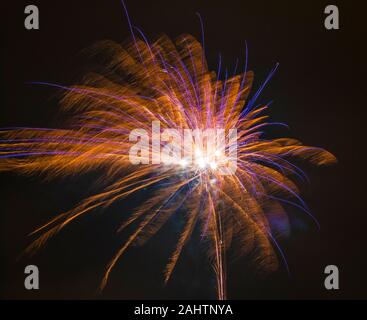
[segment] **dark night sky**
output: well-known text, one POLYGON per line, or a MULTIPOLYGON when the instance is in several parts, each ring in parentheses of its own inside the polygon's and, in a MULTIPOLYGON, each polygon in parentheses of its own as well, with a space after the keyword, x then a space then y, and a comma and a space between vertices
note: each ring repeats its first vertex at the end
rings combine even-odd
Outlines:
MULTIPOLYGON (((313 298, 318 299, 367 298, 366 213, 362 195, 366 189, 362 175, 362 149, 366 146, 362 139, 362 119, 365 107, 365 55, 361 46, 367 33, 363 14, 367 14, 362 1, 233 1, 170 1, 126 0, 130 17, 150 38, 166 32, 171 38, 186 32, 200 38, 200 24, 195 13, 199 11, 204 21, 207 58, 211 69, 216 68, 219 53, 223 55, 224 62, 231 70, 237 57, 244 58, 245 39, 249 46, 249 68, 255 72, 255 87, 259 86, 276 62, 281 66, 259 100, 263 102, 274 101, 270 113, 273 120, 288 123, 290 130, 271 131, 270 136, 286 135, 298 138, 306 144, 321 146, 335 154, 339 161, 337 165, 324 168, 302 167, 308 172, 311 182, 302 186, 302 196, 322 225, 320 231, 299 212, 289 209, 292 223, 291 236, 281 243, 291 269, 291 278, 282 270, 262 278, 242 258, 228 267, 228 296, 235 299, 252 298, 313 298), (340 291, 327 291, 323 285, 323 270, 328 263, 338 265, 340 272, 340 291), (341 30, 328 31, 323 27, 324 7, 330 3, 339 5, 341 30)), ((137 298, 214 298, 213 280, 202 249, 196 241, 191 241, 179 261, 171 282, 164 288, 162 271, 172 249, 179 229, 179 221, 172 221, 144 247, 130 249, 115 268, 108 286, 100 296, 95 294, 105 266, 125 237, 115 235, 116 224, 142 199, 135 197, 129 201, 116 204, 106 211, 95 213, 70 226, 57 236, 36 256, 16 261, 16 257, 30 240, 26 235, 49 218, 76 205, 78 201, 95 190, 94 181, 104 172, 96 172, 84 176, 46 182, 37 177, 25 177, 7 173, 0 173, 0 259, 1 263, 0 298, 54 298, 59 299, 102 298, 106 299, 137 298), (26 264, 36 264, 40 269, 40 291, 27 292, 23 286, 23 271, 26 264)), ((120 1, 65 0, 61 1, 9 1, 2 8, 2 62, 3 89, 0 113, 0 127, 17 126, 51 127, 63 125, 59 112, 55 89, 24 84, 28 81, 42 81, 67 84, 75 84, 90 67, 81 51, 99 40, 110 39, 121 43, 130 35, 120 1), (23 26, 25 4, 37 4, 40 10, 40 31, 26 31, 23 26)))

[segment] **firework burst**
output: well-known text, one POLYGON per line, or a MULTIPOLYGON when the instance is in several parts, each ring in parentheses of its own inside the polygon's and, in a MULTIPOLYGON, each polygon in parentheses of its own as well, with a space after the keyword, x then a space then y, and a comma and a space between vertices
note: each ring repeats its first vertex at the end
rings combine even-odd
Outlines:
POLYGON ((221 69, 220 62, 217 72, 209 71, 202 46, 193 36, 185 35, 172 41, 164 35, 151 44, 139 30, 140 35, 124 46, 108 41, 96 45, 93 51, 106 57, 103 72, 87 74, 81 85, 65 86, 50 84, 63 90, 61 107, 74 113, 70 126, 64 129, 28 128, 2 129, 0 145, 0 170, 18 172, 24 174, 43 173, 52 178, 101 169, 108 184, 101 192, 86 199, 69 211, 61 214, 31 233, 37 237, 25 251, 31 253, 42 247, 48 240, 72 222, 96 210, 128 197, 139 190, 152 187, 151 195, 132 214, 122 219, 122 224, 116 229, 120 232, 130 225, 135 225, 135 229, 107 266, 101 285, 105 287, 112 270, 125 251, 132 245, 141 245, 159 230, 175 212, 183 214, 186 222, 164 272, 164 279, 168 282, 184 246, 197 226, 201 228, 202 239, 208 243, 208 255, 216 273, 218 299, 226 299, 226 252, 230 249, 240 256, 256 250, 255 264, 260 268, 275 270, 278 266, 278 256, 283 256, 276 242, 277 232, 270 222, 275 220, 283 222, 283 229, 287 229, 287 219, 281 203, 294 204, 309 215, 307 208, 299 196, 293 177, 302 177, 304 173, 288 160, 292 157, 298 157, 319 165, 335 162, 334 156, 323 149, 305 146, 295 139, 284 138, 269 140, 263 138, 262 131, 269 123, 264 113, 268 106, 255 107, 254 103, 263 87, 248 100, 254 74, 246 69, 242 73, 220 78, 221 69), (167 140, 162 139, 137 153, 138 164, 131 161, 131 150, 137 146, 137 140, 132 141, 130 133, 138 128, 147 134, 150 143, 153 139, 152 123, 159 123, 159 136, 165 129, 192 130, 222 129, 225 133, 234 128, 237 130, 235 159, 228 154, 232 144, 209 144, 209 136, 189 142, 192 149, 185 153, 182 148, 171 149, 170 162, 153 163, 152 159, 162 156, 161 150, 167 146, 167 140), (230 160, 236 160, 236 170, 231 174, 222 174, 230 160))

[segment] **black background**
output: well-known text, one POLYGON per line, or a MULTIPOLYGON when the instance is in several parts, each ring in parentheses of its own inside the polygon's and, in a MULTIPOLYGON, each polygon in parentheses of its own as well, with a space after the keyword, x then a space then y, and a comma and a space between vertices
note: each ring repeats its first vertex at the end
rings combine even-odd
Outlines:
MULTIPOLYGON (((288 123, 290 130, 269 132, 273 136, 286 135, 296 137, 306 144, 324 147, 338 157, 338 165, 325 168, 302 167, 308 172, 311 182, 302 186, 302 196, 322 226, 320 231, 298 212, 289 208, 292 224, 291 236, 281 243, 291 269, 290 278, 282 268, 274 274, 261 278, 243 258, 228 267, 228 297, 233 299, 256 298, 281 298, 334 299, 367 298, 366 217, 364 202, 365 184, 363 176, 362 153, 365 146, 362 124, 365 106, 365 54, 363 48, 366 32, 364 17, 367 13, 362 1, 331 1, 340 9, 340 30, 329 31, 324 28, 324 8, 330 1, 172 1, 150 1, 126 0, 132 22, 143 30, 149 38, 164 32, 173 38, 185 32, 200 38, 200 23, 195 13, 200 12, 204 22, 207 59, 211 69, 216 69, 219 52, 231 71, 238 56, 243 61, 245 39, 249 46, 249 68, 255 72, 255 89, 259 86, 276 62, 280 62, 280 68, 260 98, 260 102, 275 100, 269 112, 273 120, 288 123), (338 265, 340 272, 340 290, 329 291, 324 288, 324 267, 329 264, 338 265)), ((25 177, 9 173, 0 173, 0 256, 1 266, 0 299, 75 299, 92 298, 115 299, 215 298, 212 275, 203 251, 195 240, 190 242, 179 261, 171 282, 165 287, 163 283, 162 271, 177 238, 178 223, 172 221, 144 247, 129 250, 114 269, 109 284, 103 294, 96 293, 105 266, 124 238, 115 234, 117 224, 141 200, 137 198, 117 204, 103 212, 97 212, 72 224, 56 237, 36 256, 15 261, 18 255, 30 241, 26 235, 49 218, 74 206, 81 199, 96 190, 93 183, 103 172, 96 172, 85 176, 45 182, 38 177, 25 177), (40 269, 40 290, 29 292, 23 288, 24 266, 35 263, 40 269)), ((42 81, 66 84, 78 82, 89 67, 82 50, 100 40, 111 39, 121 43, 130 35, 125 16, 119 0, 91 1, 84 0, 70 1, 19 1, 2 4, 2 90, 0 116, 0 127, 27 126, 43 127, 62 126, 63 120, 58 111, 57 93, 54 89, 26 84, 27 81, 42 81), (29 4, 36 4, 40 11, 40 30, 24 30, 24 7, 29 4)))

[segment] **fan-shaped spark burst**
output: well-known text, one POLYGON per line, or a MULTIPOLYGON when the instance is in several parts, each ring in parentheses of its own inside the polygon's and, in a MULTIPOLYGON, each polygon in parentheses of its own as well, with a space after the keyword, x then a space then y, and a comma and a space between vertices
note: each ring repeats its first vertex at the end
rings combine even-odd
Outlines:
MULTIPOLYGON (((292 157, 299 157, 318 165, 335 162, 334 156, 323 149, 305 146, 295 139, 284 138, 269 140, 262 138, 262 131, 269 123, 266 115, 262 115, 268 106, 254 107, 254 103, 261 89, 248 101, 254 73, 248 71, 220 80, 217 72, 209 71, 201 44, 189 35, 181 36, 174 42, 164 35, 150 45, 143 35, 124 47, 109 41, 105 41, 94 48, 97 54, 104 53, 107 61, 103 72, 88 74, 83 84, 70 87, 53 85, 66 91, 60 103, 65 110, 72 110, 75 116, 70 127, 65 129, 19 128, 3 129, 0 133, 0 171, 16 171, 25 174, 43 173, 53 178, 101 169, 110 184, 99 193, 84 200, 72 210, 61 214, 33 232, 38 237, 27 249, 28 253, 38 249, 49 239, 70 223, 91 212, 123 199, 144 188, 153 187, 152 196, 143 203, 129 217, 123 217, 119 232, 131 224, 136 224, 135 230, 121 247, 108 265, 101 285, 103 289, 114 266, 129 246, 143 243, 160 229, 163 224, 176 212, 184 214, 186 222, 164 272, 165 282, 169 279, 182 250, 196 226, 200 225, 203 238, 209 242, 208 253, 217 275, 218 298, 225 299, 225 254, 230 248, 240 255, 256 250, 255 264, 259 267, 274 271, 279 264, 275 251, 277 233, 268 221, 279 218, 285 229, 288 223, 280 200, 290 196, 298 207, 307 212, 306 207, 298 195, 297 185, 291 180, 295 176, 302 176, 302 171, 288 161, 292 157), (136 127, 151 133, 152 122, 159 122, 161 132, 166 128, 201 130, 220 128, 226 131, 237 128, 237 169, 233 175, 220 175, 220 169, 227 160, 228 147, 214 150, 202 157, 202 145, 195 145, 193 153, 194 162, 190 162, 180 154, 175 153, 176 162, 153 164, 132 164, 129 158, 129 152, 136 143, 129 140, 129 135, 136 127)), ((160 147, 166 144, 160 140, 160 147)))

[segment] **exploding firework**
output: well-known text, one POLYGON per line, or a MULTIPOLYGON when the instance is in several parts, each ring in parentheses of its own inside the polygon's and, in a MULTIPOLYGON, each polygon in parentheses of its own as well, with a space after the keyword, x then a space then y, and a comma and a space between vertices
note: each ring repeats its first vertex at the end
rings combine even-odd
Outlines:
POLYGON ((51 85, 62 89, 63 95, 60 103, 63 109, 74 113, 69 127, 62 129, 32 128, 4 128, 0 133, 0 170, 28 174, 43 173, 52 178, 101 169, 108 184, 101 192, 83 200, 77 207, 59 215, 32 233, 36 238, 25 251, 32 254, 70 223, 98 209, 108 206, 145 188, 152 188, 151 195, 116 228, 121 231, 131 224, 135 226, 132 233, 108 264, 101 283, 101 290, 105 287, 112 270, 125 251, 132 245, 141 245, 157 232, 176 211, 184 215, 185 223, 164 272, 165 282, 169 280, 182 250, 196 227, 200 228, 202 238, 215 271, 218 299, 226 299, 226 253, 230 250, 240 256, 256 251, 254 261, 258 267, 271 271, 278 268, 278 257, 283 258, 277 243, 277 230, 270 221, 281 221, 284 230, 288 227, 287 218, 281 204, 293 204, 310 215, 299 194, 294 178, 304 176, 303 172, 288 160, 293 157, 305 159, 318 166, 335 162, 334 156, 323 149, 303 145, 295 139, 283 138, 269 140, 264 138, 262 130, 267 126, 278 124, 267 122, 265 113, 268 105, 254 106, 263 86, 248 100, 254 74, 245 67, 242 73, 221 77, 221 62, 216 72, 209 71, 202 44, 190 35, 181 36, 173 42, 166 35, 150 43, 139 29, 131 42, 122 46, 107 40, 94 47, 95 52, 106 59, 103 71, 87 75, 83 84, 72 86, 51 85), (183 149, 170 133, 174 128, 181 139, 185 132, 200 132, 190 136, 183 149), (220 129, 223 134, 236 128, 236 135, 231 138, 209 130, 220 129), (226 175, 229 164, 235 164, 235 170, 226 175), (159 161, 165 154, 169 161, 159 161))

